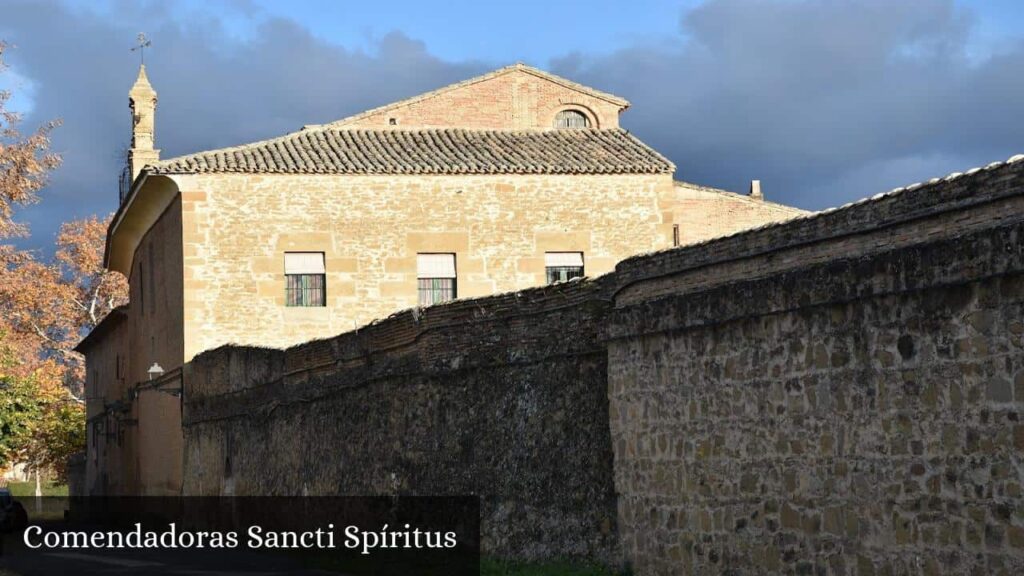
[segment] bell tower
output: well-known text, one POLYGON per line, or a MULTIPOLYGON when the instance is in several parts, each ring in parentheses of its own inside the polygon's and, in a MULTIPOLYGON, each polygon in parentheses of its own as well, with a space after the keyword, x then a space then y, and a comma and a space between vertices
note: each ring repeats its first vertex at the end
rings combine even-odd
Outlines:
POLYGON ((159 150, 154 148, 154 124, 157 99, 157 94, 147 79, 145 64, 141 64, 138 76, 129 93, 129 101, 132 117, 132 138, 128 158, 132 179, 136 178, 143 167, 159 160, 159 150))

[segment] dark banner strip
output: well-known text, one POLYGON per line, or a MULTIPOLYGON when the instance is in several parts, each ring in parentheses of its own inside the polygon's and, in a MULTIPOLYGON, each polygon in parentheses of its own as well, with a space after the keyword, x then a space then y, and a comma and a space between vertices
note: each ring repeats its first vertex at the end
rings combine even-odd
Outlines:
POLYGON ((0 568, 23 576, 72 573, 90 575, 121 573, 180 574, 183 570, 228 571, 237 574, 292 574, 334 572, 349 574, 417 575, 442 574, 459 576, 479 573, 479 500, 475 497, 94 497, 86 498, 30 498, 0 503, 0 529, 3 533, 0 555, 0 568))

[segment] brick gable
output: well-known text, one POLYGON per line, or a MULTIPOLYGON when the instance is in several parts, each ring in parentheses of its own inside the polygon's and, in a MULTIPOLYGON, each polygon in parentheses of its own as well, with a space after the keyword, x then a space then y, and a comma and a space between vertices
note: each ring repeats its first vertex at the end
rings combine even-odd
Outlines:
POLYGON ((628 101, 521 64, 517 64, 475 78, 352 116, 332 123, 331 127, 388 128, 430 128, 449 127, 504 130, 539 129, 551 128, 559 111, 569 108, 581 111, 587 116, 591 126, 598 128, 618 128, 618 114, 629 106, 628 101))

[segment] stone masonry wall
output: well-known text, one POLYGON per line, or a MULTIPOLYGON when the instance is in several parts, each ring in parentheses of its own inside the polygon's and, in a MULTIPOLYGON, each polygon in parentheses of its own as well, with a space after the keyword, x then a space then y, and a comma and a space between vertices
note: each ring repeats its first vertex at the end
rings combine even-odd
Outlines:
POLYGON ((125 349, 128 332, 124 308, 119 308, 109 314, 103 321, 103 336, 88 343, 85 371, 86 376, 85 395, 87 401, 85 478, 83 487, 85 495, 114 494, 125 494, 134 492, 137 488, 134 483, 137 473, 134 459, 127 457, 124 447, 135 439, 130 426, 122 426, 125 415, 106 412, 108 406, 128 396, 125 349))
POLYGON ((787 220, 808 213, 803 210, 739 194, 678 181, 674 183, 674 199, 671 210, 673 225, 678 227, 678 238, 680 246, 686 245, 734 233, 773 222, 787 220))
POLYGON ((185 494, 480 494, 486 553, 522 559, 581 557, 630 564, 639 576, 667 574, 1018 574, 1024 572, 1024 423, 1024 162, 1019 159, 810 216, 698 244, 628 259, 598 280, 578 282, 407 311, 354 332, 282 350, 225 347, 198 355, 185 371, 185 494))
POLYGON ((661 219, 673 201, 670 175, 486 175, 476 176, 370 175, 365 176, 220 174, 177 176, 182 198, 184 269, 184 359, 227 343, 282 347, 341 333, 418 304, 416 253, 455 253, 458 297, 476 297, 544 285, 546 251, 582 251, 586 275, 593 277, 612 271, 616 263, 629 256, 671 246, 671 225, 661 219), (326 261, 326 307, 285 307, 284 253, 288 251, 323 251, 326 261))
MULTIPOLYGON (((181 367, 183 354, 182 257, 181 231, 182 227, 181 201, 175 200, 142 239, 137 248, 130 276, 130 303, 126 311, 127 334, 124 339, 125 385, 130 388, 149 380, 148 369, 156 362, 168 372, 181 367)), ((181 410, 178 398, 149 389, 138 393, 132 416, 138 425, 127 427, 125 434, 128 438, 118 450, 121 460, 136 459, 137 478, 127 479, 127 487, 145 495, 176 495, 180 491, 182 479, 182 461, 181 410)), ((115 388, 108 391, 110 402, 118 398, 115 388)), ((119 398, 131 402, 130 398, 119 398)))
POLYGON ((1024 572, 1024 476, 1022 411, 1024 398, 1024 164, 1019 161, 865 202, 845 209, 696 246, 629 260, 617 267, 615 306, 608 332, 611 425, 623 552, 638 574, 1019 574, 1024 572))
POLYGON ((474 494, 481 496, 484 549, 488 555, 530 559, 577 557, 613 563, 618 559, 606 388, 606 354, 597 337, 610 307, 604 297, 608 282, 581 281, 405 312, 357 331, 283 350, 225 347, 196 356, 185 374, 185 495, 474 494))

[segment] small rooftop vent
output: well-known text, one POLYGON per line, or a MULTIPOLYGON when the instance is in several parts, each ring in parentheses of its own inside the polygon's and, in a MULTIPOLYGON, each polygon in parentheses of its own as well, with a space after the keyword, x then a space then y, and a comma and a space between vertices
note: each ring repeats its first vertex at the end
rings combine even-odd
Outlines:
POLYGON ((763 195, 761 187, 761 180, 752 180, 750 186, 749 196, 754 199, 763 200, 763 195))

